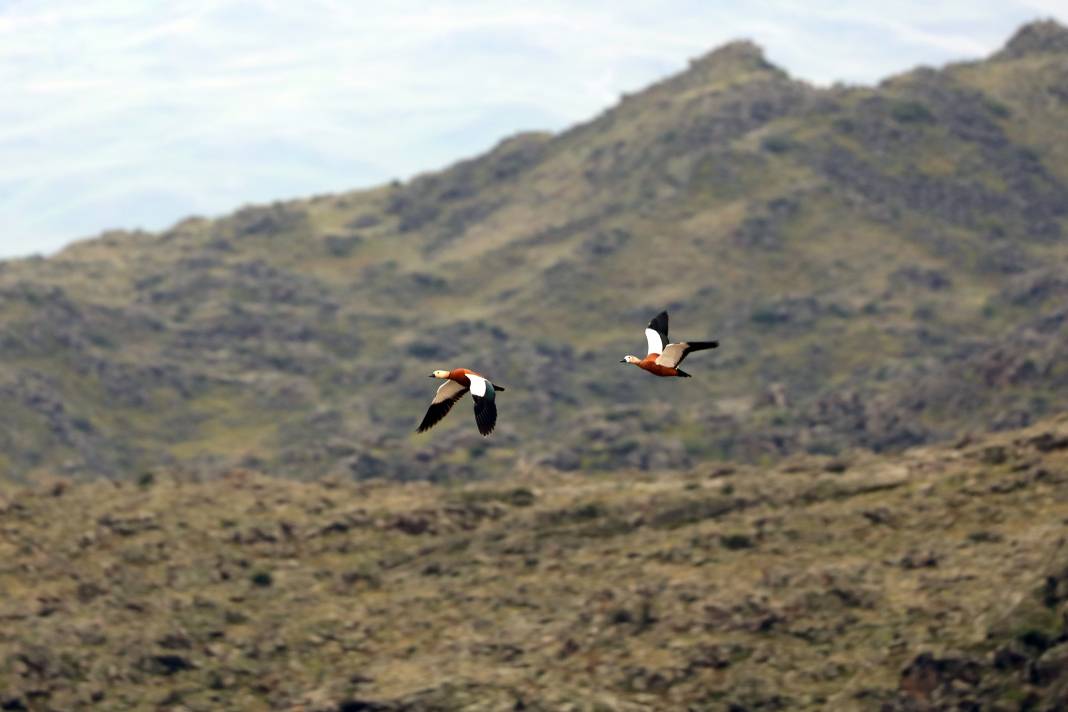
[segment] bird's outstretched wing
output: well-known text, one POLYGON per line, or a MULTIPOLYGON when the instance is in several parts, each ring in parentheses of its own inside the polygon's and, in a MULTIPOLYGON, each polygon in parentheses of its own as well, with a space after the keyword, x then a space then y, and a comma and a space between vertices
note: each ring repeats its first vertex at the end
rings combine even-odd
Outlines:
POLYGON ((484 436, 489 435, 494 429, 497 417, 497 410, 495 404, 495 390, 493 384, 488 380, 473 374, 467 374, 471 384, 470 388, 474 402, 474 413, 479 432, 484 436))
POLYGON ((417 430, 420 434, 431 428, 447 415, 453 406, 469 389, 451 380, 446 380, 438 389, 434 398, 417 430))
POLYGON ((686 357, 691 352, 715 348, 718 347, 718 341, 705 341, 701 342, 685 342, 668 344, 655 362, 657 365, 674 368, 678 366, 686 357))
POLYGON ((668 343, 668 315, 666 311, 663 311, 650 321, 645 331, 648 343, 648 354, 661 354, 668 343))

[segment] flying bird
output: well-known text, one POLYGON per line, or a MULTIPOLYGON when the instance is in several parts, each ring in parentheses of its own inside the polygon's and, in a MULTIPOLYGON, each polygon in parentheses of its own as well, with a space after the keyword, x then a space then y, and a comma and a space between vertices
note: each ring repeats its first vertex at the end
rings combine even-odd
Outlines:
POLYGON ((648 344, 648 353, 642 360, 630 354, 626 356, 620 362, 635 365, 644 370, 661 377, 690 377, 690 375, 677 367, 692 352, 716 348, 719 341, 696 341, 673 343, 668 343, 668 314, 664 310, 650 321, 645 331, 648 344))
POLYGON ((444 370, 435 370, 429 377, 446 380, 438 389, 434 398, 417 430, 420 434, 431 428, 446 416, 457 401, 470 390, 474 403, 474 415, 479 432, 484 436, 489 435, 494 429, 497 417, 495 402, 495 392, 506 390, 501 386, 493 384, 490 380, 466 368, 458 368, 450 371, 444 370))

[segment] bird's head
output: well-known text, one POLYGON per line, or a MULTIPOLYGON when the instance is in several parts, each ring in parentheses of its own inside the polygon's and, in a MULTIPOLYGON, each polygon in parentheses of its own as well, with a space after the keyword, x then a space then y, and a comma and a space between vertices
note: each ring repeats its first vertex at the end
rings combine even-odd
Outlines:
POLYGON ((433 378, 444 379, 448 379, 450 372, 445 370, 436 370, 431 373, 429 377, 433 378))
POLYGON ((637 364, 642 360, 632 355, 626 355, 620 362, 622 363, 637 364))

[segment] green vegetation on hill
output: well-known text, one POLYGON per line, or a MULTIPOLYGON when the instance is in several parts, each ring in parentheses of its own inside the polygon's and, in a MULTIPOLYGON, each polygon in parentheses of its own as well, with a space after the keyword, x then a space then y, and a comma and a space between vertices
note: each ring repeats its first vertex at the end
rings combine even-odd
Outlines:
POLYGON ((238 469, 209 482, 165 477, 0 488, 0 710, 221 710, 289 709, 313 712, 468 710, 1047 710, 1059 710, 1068 693, 1068 417, 952 447, 916 448, 898 456, 794 456, 776 467, 706 465, 681 472, 580 475, 542 469, 488 483, 449 484, 334 481, 296 482, 238 469))
POLYGON ((1068 205, 1068 31, 1052 22, 1025 26, 1002 51, 986 60, 910 72, 872 87, 813 88, 770 65, 751 43, 734 43, 692 62, 688 70, 626 98, 604 114, 558 135, 519 134, 480 157, 399 185, 244 209, 218 220, 189 219, 160 234, 110 232, 52 256, 0 264, 0 472, 19 480, 54 473, 124 477, 147 471, 208 470, 240 465, 298 477, 473 478, 540 464, 562 469, 682 467, 715 456, 765 461, 798 452, 834 454, 856 447, 887 451, 991 428, 1017 427, 1068 406, 1068 241, 1064 238, 1068 205), (462 365, 484 372, 509 388, 500 399, 500 426, 489 444, 475 434, 467 404, 426 437, 411 433, 432 393, 425 372, 462 365), (658 381, 615 362, 641 347, 644 322, 666 306, 676 336, 721 339, 721 350, 693 357, 685 383, 658 381))

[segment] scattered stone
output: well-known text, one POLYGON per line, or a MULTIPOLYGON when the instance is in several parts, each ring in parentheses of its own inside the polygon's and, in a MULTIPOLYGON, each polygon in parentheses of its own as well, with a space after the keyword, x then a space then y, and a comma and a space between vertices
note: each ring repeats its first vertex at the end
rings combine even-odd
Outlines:
POLYGON ((873 509, 865 510, 861 512, 862 516, 874 525, 883 525, 892 527, 897 526, 897 518, 887 507, 880 507, 873 509))
POLYGON ((841 474, 845 472, 849 469, 849 462, 841 459, 835 459, 826 463, 824 466, 824 471, 834 474, 841 474))
POLYGON ((142 671, 149 674, 167 676, 194 669, 193 663, 186 657, 174 654, 162 654, 142 657, 136 666, 142 671))
POLYGON ((91 582, 82 582, 77 586, 76 595, 80 603, 86 604, 91 602, 100 596, 106 593, 104 589, 95 583, 91 582))
POLYGON ((1018 641, 1010 641, 995 650, 993 657, 993 663, 995 668, 1002 671, 1013 670, 1018 670, 1024 668, 1030 659, 1029 651, 1018 641))
POLYGON ((432 521, 429 514, 401 514, 394 517, 388 525, 388 528, 395 529, 409 535, 414 536, 433 533, 432 521))
POLYGON ((271 573, 266 571, 260 571, 253 573, 250 577, 250 582, 255 586, 264 588, 269 587, 273 584, 273 577, 271 573))
POLYGON ((1068 436, 1062 435, 1058 435, 1048 432, 1030 439, 1029 443, 1041 452, 1051 452, 1057 450, 1068 448, 1068 436))
POLYGON ((336 712, 393 712, 399 709, 392 704, 356 699, 350 699, 340 702, 335 708, 336 712))
POLYGON ((964 656, 951 654, 937 657, 931 653, 922 653, 913 659, 901 674, 900 688, 903 692, 917 701, 924 702, 930 701, 937 690, 950 689, 953 684, 959 682, 968 687, 974 687, 981 679, 981 664, 964 656))
POLYGON ((939 566, 940 557, 932 551, 917 551, 909 551, 900 559, 899 563, 902 568, 909 569, 932 568, 939 566))
POLYGON ((1045 651, 1033 665, 1030 676, 1033 683, 1042 686, 1049 685, 1058 680, 1068 677, 1068 643, 1061 643, 1045 651))
POLYGON ((1003 446, 991 446, 981 450, 978 456, 981 463, 989 465, 997 465, 1004 464, 1008 459, 1008 450, 1003 446))
POLYGON ((1004 536, 998 532, 983 530, 971 532, 966 536, 970 542, 977 543, 999 543, 1004 541, 1004 536))
POLYGON ((111 515, 105 515, 98 520, 98 524, 121 536, 127 537, 151 531, 159 530, 160 526, 156 518, 151 516, 129 517, 115 517, 111 515))
POLYGON ((753 548, 755 544, 752 538, 748 534, 735 533, 720 536, 720 542, 723 547, 729 550, 739 550, 753 548))

